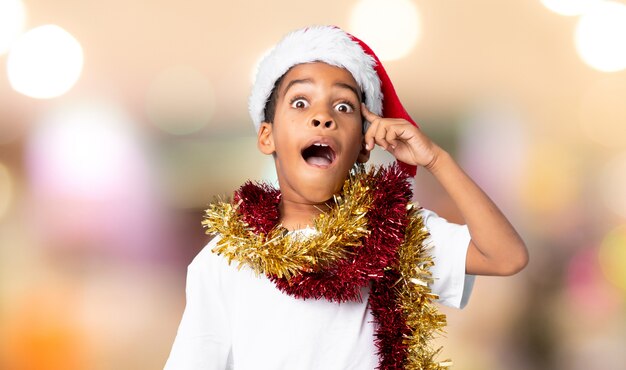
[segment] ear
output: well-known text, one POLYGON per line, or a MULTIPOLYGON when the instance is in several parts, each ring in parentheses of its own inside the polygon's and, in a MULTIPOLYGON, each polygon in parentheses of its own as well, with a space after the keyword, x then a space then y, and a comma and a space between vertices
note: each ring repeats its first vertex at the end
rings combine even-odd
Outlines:
POLYGON ((362 145, 357 158, 357 162, 360 163, 365 163, 369 160, 370 156, 370 151, 365 148, 365 142, 363 139, 362 144, 362 145))
POLYGON ((273 137, 273 124, 266 122, 262 122, 258 131, 257 141, 257 145, 260 151, 264 154, 269 155, 275 153, 275 147, 273 137))

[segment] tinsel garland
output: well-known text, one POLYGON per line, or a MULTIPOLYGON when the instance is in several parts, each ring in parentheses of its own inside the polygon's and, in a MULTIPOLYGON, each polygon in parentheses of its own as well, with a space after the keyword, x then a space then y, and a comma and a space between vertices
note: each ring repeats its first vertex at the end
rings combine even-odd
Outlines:
POLYGON ((437 298, 429 288, 432 278, 429 268, 434 264, 423 242, 428 236, 421 217, 410 202, 412 195, 407 175, 397 165, 366 171, 360 165, 344 184, 341 195, 336 196, 329 211, 320 215, 314 222, 316 234, 304 237, 297 233, 290 233, 278 224, 280 192, 268 185, 247 183, 236 192, 233 203, 219 202, 210 206, 203 221, 208 233, 219 233, 221 237, 213 251, 250 268, 266 275, 284 292, 301 299, 322 298, 336 302, 361 301, 360 288, 372 283, 369 301, 376 324, 375 339, 379 357, 379 369, 413 369, 434 370, 449 367, 450 361, 437 362, 434 357, 441 351, 430 348, 430 342, 435 334, 442 331, 446 324, 445 315, 439 313, 432 302, 437 298))
POLYGON ((273 197, 260 197, 252 203, 259 206, 258 210, 251 210, 250 201, 263 190, 263 186, 257 187, 251 183, 244 185, 235 195, 236 204, 222 202, 211 204, 202 223, 207 228, 207 233, 216 233, 222 236, 213 251, 228 258, 229 262, 236 259, 240 265, 247 265, 258 273, 263 273, 273 277, 287 279, 294 278, 304 272, 318 271, 331 266, 345 257, 353 249, 361 246, 363 237, 368 235, 366 215, 372 204, 372 197, 366 185, 360 181, 346 181, 342 193, 353 195, 344 199, 340 196, 333 197, 337 207, 332 207, 328 213, 320 215, 315 221, 315 228, 321 232, 310 238, 297 233, 288 233, 287 229, 280 226, 270 228, 263 212, 268 210, 268 205, 261 202, 269 198, 270 202, 273 197), (252 211, 248 213, 240 211, 252 211))

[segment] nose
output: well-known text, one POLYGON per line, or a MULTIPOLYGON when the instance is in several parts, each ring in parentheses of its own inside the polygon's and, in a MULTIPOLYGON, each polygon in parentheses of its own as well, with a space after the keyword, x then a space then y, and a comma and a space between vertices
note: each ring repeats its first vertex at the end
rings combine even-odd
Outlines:
POLYGON ((315 110, 311 109, 310 124, 312 127, 324 129, 335 129, 337 125, 334 119, 333 114, 332 107, 320 106, 315 110))
POLYGON ((335 124, 333 120, 332 119, 326 120, 323 119, 321 120, 317 118, 313 118, 311 122, 312 126, 315 127, 329 128, 334 128, 335 126, 335 124))

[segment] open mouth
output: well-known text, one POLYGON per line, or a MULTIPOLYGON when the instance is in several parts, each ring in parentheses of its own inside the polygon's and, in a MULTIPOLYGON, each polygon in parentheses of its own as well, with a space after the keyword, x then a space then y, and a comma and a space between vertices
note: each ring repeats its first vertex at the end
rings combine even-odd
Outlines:
POLYGON ((325 168, 329 166, 335 161, 336 155, 333 149, 329 145, 321 143, 315 143, 305 148, 302 152, 302 157, 308 164, 313 166, 325 168))

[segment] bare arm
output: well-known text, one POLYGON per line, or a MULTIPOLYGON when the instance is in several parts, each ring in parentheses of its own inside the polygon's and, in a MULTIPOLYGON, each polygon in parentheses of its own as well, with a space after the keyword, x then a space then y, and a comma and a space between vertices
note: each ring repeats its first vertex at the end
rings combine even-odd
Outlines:
POLYGON ((434 143, 416 127, 406 120, 382 118, 370 112, 362 104, 363 116, 372 123, 365 136, 366 148, 371 151, 376 143, 405 163, 427 168, 441 184, 457 205, 470 231, 471 239, 467 254, 466 269, 467 274, 486 275, 513 275, 525 267, 528 261, 528 253, 524 243, 514 228, 494 203, 460 167, 449 154, 434 143))
POLYGON ((467 254, 466 269, 467 274, 484 275, 512 275, 523 269, 528 261, 528 253, 524 243, 519 235, 507 219, 493 202, 475 182, 466 174, 447 152, 435 146, 436 154, 433 160, 427 167, 448 193, 459 209, 470 231, 471 239, 467 254))

